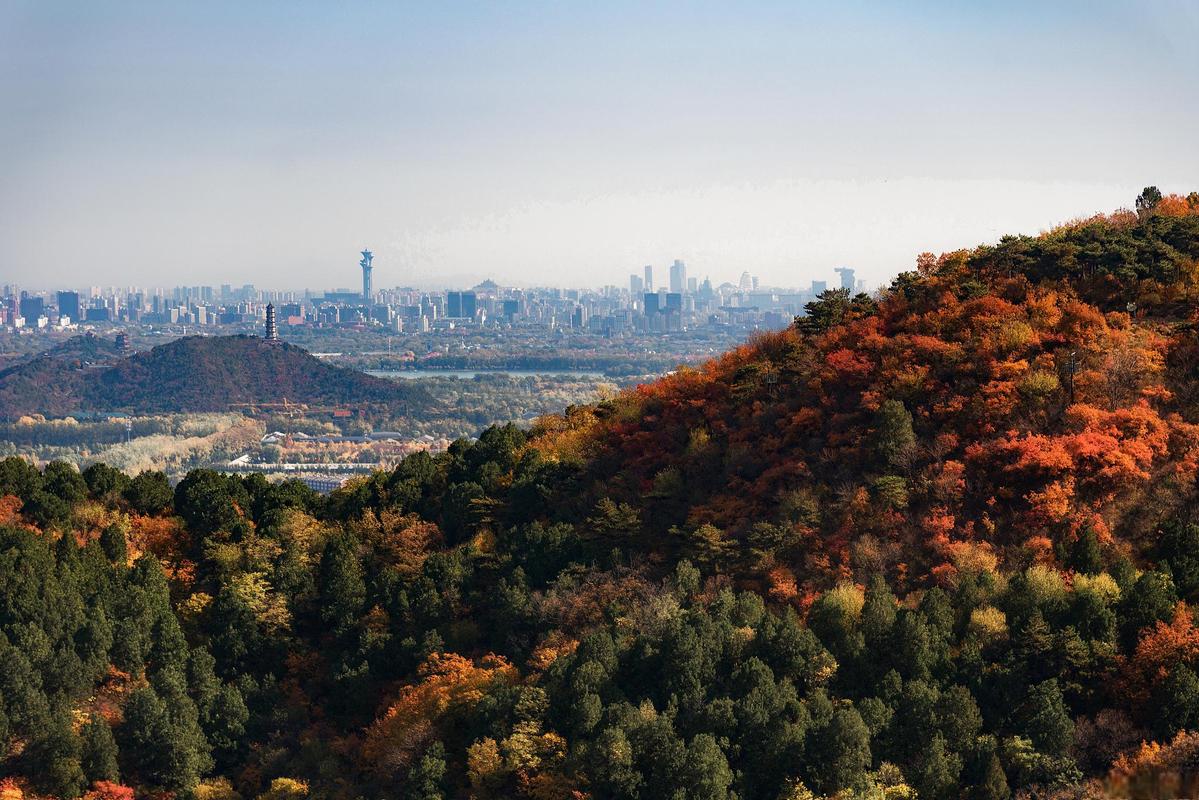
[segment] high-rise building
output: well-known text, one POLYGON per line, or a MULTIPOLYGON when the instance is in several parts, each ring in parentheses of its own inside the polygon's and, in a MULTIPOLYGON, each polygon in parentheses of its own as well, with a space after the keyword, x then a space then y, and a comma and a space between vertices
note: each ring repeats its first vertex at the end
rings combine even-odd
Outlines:
POLYGON ((841 288, 853 292, 856 286, 855 270, 847 267, 838 267, 833 270, 840 275, 841 283, 841 288))
POLYGON ((26 319, 28 324, 33 325, 44 313, 44 298, 37 296, 23 295, 19 303, 19 307, 20 315, 26 319))
POLYGON ((698 279, 695 277, 689 277, 687 280, 687 286, 686 288, 687 292, 693 294, 697 292, 698 286, 698 279))
POLYGON ((473 319, 477 311, 477 294, 472 291, 447 291, 446 316, 450 318, 473 319))
POLYGON ((369 303, 373 297, 372 288, 372 263, 373 255, 370 250, 365 249, 361 252, 362 258, 360 261, 360 266, 362 270, 362 295, 363 301, 369 303))
POLYGON ((644 294, 643 303, 643 309, 646 316, 652 316, 659 313, 659 295, 655 292, 648 292, 644 294))
POLYGON ((78 292, 63 291, 57 292, 57 300, 58 310, 60 318, 65 316, 74 321, 79 321, 80 317, 80 307, 79 296, 78 292))
POLYGON ((662 295, 662 315, 659 329, 663 331, 682 331, 683 293, 669 292, 662 295))
POLYGON ((652 265, 646 265, 644 268, 644 290, 647 292, 651 292, 655 291, 655 288, 653 280, 653 269, 652 265))
POLYGON ((634 296, 644 291, 645 285, 642 278, 636 274, 632 274, 630 277, 630 293, 634 296))
POLYGON ((670 288, 670 292, 682 294, 686 289, 687 283, 686 268, 684 262, 680 260, 675 260, 670 268, 670 278, 669 282, 670 288))

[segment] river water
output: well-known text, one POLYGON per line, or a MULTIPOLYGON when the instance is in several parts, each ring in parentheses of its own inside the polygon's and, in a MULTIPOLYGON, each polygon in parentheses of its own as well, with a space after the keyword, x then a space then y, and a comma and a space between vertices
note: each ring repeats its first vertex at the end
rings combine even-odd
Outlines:
POLYGON ((410 370, 366 370, 367 374, 378 377, 404 379, 416 379, 436 377, 456 377, 462 379, 471 379, 480 375, 508 375, 514 377, 530 377, 534 376, 553 377, 569 377, 598 380, 605 379, 604 373, 593 371, 559 370, 548 369, 538 370, 475 370, 437 369, 414 369, 410 370))

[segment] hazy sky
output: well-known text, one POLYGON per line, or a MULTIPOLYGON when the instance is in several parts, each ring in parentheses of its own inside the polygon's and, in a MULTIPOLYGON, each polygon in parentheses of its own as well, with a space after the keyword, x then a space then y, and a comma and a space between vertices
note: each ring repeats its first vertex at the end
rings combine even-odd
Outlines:
POLYGON ((1128 205, 1147 182, 1172 192, 1199 188, 1199 2, 1046 2, 515 3, 76 2, 0 0, 0 281, 33 286, 255 283, 286 288, 356 286, 358 250, 375 250, 375 286, 464 282, 485 276, 524 283, 592 285, 626 282, 628 273, 683 257, 691 274, 721 282, 748 270, 768 284, 797 285, 848 264, 873 284, 911 266, 916 252, 973 245, 1012 231, 1033 232, 1068 218, 1128 205))

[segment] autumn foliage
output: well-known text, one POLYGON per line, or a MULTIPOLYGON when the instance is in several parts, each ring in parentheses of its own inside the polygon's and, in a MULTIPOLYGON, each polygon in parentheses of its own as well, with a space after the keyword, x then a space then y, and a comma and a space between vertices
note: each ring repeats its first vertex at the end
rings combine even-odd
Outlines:
POLYGON ((436 726, 454 716, 469 714, 493 682, 513 682, 518 676, 517 671, 500 656, 484 656, 477 664, 459 654, 432 654, 419 670, 419 682, 402 688, 397 698, 367 732, 363 744, 363 754, 373 770, 389 774, 409 765, 414 755, 421 751, 429 738, 436 734, 436 726))
MULTIPOLYGON (((698 369, 688 369, 543 427, 533 446, 569 458, 588 454, 592 493, 582 500, 648 498, 649 506, 669 509, 669 525, 714 526, 734 541, 745 543, 754 521, 772 517, 805 546, 784 564, 811 583, 851 571, 862 540, 894 546, 873 549, 893 576, 943 572, 940 561, 959 544, 985 540, 1005 560, 1062 549, 1087 528, 1102 538, 1136 541, 1151 533, 1149 520, 1178 510, 1191 498, 1199 445, 1190 398, 1195 397, 1196 376, 1166 366, 1185 357, 1194 363, 1196 332, 1189 310, 1145 298, 1189 296, 1199 244, 1199 215, 1184 199, 1172 198, 1157 215, 1141 220, 1118 214, 1056 229, 1039 238, 1008 238, 995 247, 920 258, 920 272, 901 276, 872 312, 815 334, 797 329, 766 335, 698 369), (1133 302, 1115 309, 1094 302, 1074 272, 1036 265, 1051 257, 1085 260, 1081 243, 1114 234, 1175 242, 1169 271, 1146 265, 1133 302)), ((1117 279, 1125 273, 1099 262, 1080 273, 1117 279)))

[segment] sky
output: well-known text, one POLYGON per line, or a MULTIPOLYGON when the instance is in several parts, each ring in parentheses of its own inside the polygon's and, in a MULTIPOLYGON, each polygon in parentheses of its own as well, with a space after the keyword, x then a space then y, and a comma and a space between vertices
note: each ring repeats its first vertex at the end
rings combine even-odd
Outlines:
POLYGON ((586 3, 212 2, 0 0, 0 282, 40 288, 244 284, 287 289, 357 287, 359 250, 373 249, 375 286, 466 286, 484 277, 516 285, 626 286, 629 274, 684 258, 691 276, 734 281, 746 269, 765 285, 802 286, 846 264, 873 286, 912 266, 917 253, 969 246, 1131 204, 1147 183, 1177 193, 1199 189, 1199 4, 1191 0, 1144 2, 625 2, 586 3))

